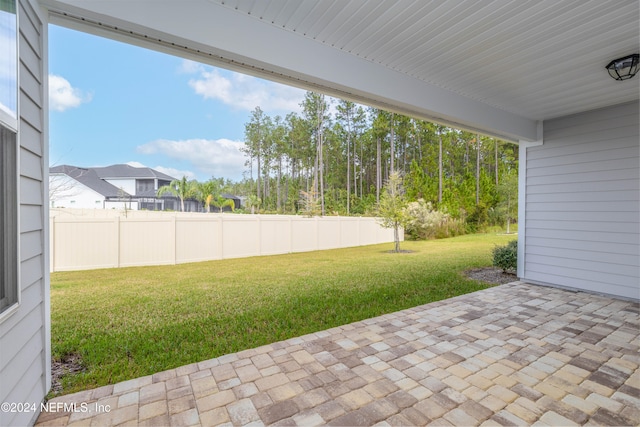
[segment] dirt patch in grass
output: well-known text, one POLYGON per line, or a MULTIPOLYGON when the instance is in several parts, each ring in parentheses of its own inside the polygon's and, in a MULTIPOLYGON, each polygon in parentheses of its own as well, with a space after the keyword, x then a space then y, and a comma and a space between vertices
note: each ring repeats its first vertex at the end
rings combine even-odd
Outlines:
POLYGON ((470 278, 476 280, 497 285, 509 283, 518 280, 518 278, 515 274, 503 272, 500 268, 492 267, 488 267, 484 268, 478 268, 465 271, 465 275, 470 278))
POLYGON ((61 360, 52 360, 52 384, 51 393, 55 395, 61 394, 63 390, 62 381, 62 377, 68 375, 74 375, 85 370, 80 355, 73 353, 64 356, 61 360))

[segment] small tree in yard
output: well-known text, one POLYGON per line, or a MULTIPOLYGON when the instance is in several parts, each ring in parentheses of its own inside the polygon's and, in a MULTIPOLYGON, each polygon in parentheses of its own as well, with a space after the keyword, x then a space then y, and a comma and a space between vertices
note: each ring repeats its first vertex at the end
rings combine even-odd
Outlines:
POLYGON ((407 204, 401 175, 397 172, 393 172, 389 177, 383 189, 378 206, 377 214, 380 218, 380 223, 382 227, 394 229, 394 252, 400 252, 399 228, 404 226, 406 221, 405 208, 407 204))
POLYGON ((510 225, 512 219, 517 219, 518 211, 518 175, 514 170, 502 176, 502 180, 497 188, 499 197, 498 210, 504 217, 506 221, 506 233, 510 235, 510 225))
POLYGON ((300 200, 301 210, 305 216, 310 218, 321 214, 321 207, 320 200, 316 191, 312 189, 308 191, 300 191, 300 200))

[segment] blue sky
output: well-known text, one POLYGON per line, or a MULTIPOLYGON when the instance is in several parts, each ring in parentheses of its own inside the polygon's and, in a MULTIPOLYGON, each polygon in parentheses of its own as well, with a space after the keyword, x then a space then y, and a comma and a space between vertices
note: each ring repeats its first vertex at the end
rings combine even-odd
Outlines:
POLYGON ((245 159, 239 150, 243 143, 244 127, 253 109, 259 105, 267 114, 284 116, 291 111, 299 111, 304 94, 302 90, 182 59, 164 54, 56 26, 49 25, 50 162, 51 166, 66 164, 87 167, 124 163, 151 167, 178 178, 185 176, 203 181, 213 176, 242 180, 245 159))

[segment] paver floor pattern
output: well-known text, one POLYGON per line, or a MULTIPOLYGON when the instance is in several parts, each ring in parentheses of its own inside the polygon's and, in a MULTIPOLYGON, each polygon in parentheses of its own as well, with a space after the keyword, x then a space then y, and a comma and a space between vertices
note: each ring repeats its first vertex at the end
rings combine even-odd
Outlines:
POLYGON ((55 398, 49 404, 52 410, 41 414, 36 425, 146 425, 152 426, 275 425, 283 426, 420 425, 640 425, 640 340, 639 303, 515 282, 504 285, 217 358, 104 387, 55 398), (64 404, 76 403, 76 411, 64 411, 64 404))

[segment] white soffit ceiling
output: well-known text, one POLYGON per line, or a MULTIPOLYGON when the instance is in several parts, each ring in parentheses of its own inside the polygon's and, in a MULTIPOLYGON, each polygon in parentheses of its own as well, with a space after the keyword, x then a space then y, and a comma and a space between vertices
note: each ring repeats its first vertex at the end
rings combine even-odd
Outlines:
POLYGON ((351 99, 516 141, 538 139, 536 122, 631 101, 638 101, 640 76, 619 83, 609 77, 604 66, 613 59, 640 51, 639 0, 432 0, 126 0, 39 0, 50 9, 53 22, 273 79, 351 99))
POLYGON ((608 76, 604 67, 610 60, 640 51, 639 1, 635 0, 544 0, 537 1, 405 0, 394 1, 356 0, 324 0, 320 1, 298 0, 265 1, 259 0, 211 0, 252 18, 266 22, 300 37, 305 37, 383 66, 504 110, 539 121, 638 99, 640 77, 628 82, 616 82, 608 76))

